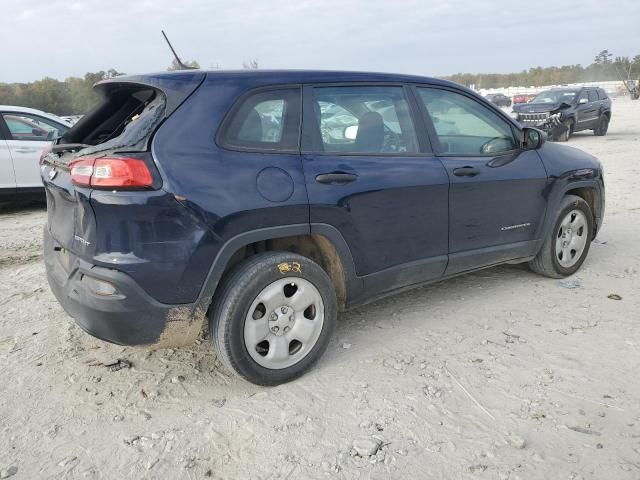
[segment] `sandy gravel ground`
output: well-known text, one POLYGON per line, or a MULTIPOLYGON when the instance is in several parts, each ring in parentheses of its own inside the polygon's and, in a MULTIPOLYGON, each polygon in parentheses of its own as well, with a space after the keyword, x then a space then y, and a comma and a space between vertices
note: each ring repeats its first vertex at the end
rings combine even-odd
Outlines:
POLYGON ((329 350, 314 370, 296 382, 275 388, 259 388, 232 377, 222 369, 205 341, 188 349, 151 351, 108 345, 85 334, 70 321, 49 292, 40 255, 41 228, 46 215, 41 207, 8 209, 0 217, 0 478, 117 478, 396 479, 640 479, 640 471, 640 147, 640 102, 616 101, 609 134, 604 139, 582 132, 569 143, 599 156, 606 168, 607 219, 583 269, 568 282, 541 278, 520 266, 495 268, 393 297, 343 315, 329 350), (113 372, 101 365, 121 358, 131 362, 132 368, 113 372), (608 299, 615 292, 622 300, 608 299))

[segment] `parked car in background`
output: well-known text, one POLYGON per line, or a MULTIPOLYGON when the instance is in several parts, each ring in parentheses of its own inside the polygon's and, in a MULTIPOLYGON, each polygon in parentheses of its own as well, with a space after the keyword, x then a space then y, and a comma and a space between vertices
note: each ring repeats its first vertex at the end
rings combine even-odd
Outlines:
POLYGON ((0 105, 0 198, 7 200, 15 199, 18 194, 28 194, 44 192, 39 169, 39 160, 43 149, 54 140, 65 134, 71 126, 60 118, 54 115, 30 108, 0 105))
POLYGON ((527 103, 532 100, 535 96, 536 95, 530 94, 519 94, 513 96, 513 104, 516 104, 527 103))
POLYGON ((494 104, 501 107, 508 107, 512 105, 512 100, 507 96, 503 94, 499 93, 497 94, 488 94, 485 98, 494 104))
POLYGON ((604 211, 604 186, 600 161, 585 152, 546 142, 542 131, 519 125, 501 109, 470 90, 448 81, 409 75, 320 71, 189 71, 112 78, 97 85, 104 102, 68 132, 43 157, 41 173, 47 196, 48 220, 43 240, 47 279, 58 301, 85 331, 105 340, 124 345, 186 345, 196 340, 206 324, 218 358, 232 372, 256 384, 273 385, 295 379, 312 366, 328 346, 338 312, 408 288, 504 263, 527 263, 534 272, 557 279, 579 270, 601 225, 604 211))
POLYGON ((581 88, 556 88, 541 92, 527 104, 518 104, 513 106, 513 117, 524 126, 540 128, 556 141, 568 141, 575 131, 592 130, 597 137, 606 135, 611 117, 611 100, 605 91, 598 87, 583 87, 581 88))

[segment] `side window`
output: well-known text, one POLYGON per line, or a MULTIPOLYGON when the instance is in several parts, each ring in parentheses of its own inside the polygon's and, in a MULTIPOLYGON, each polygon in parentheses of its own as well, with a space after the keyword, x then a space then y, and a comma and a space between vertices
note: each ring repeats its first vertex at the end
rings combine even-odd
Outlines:
POLYGON ((588 102, 589 100, 589 96, 587 91, 585 90, 584 89, 580 95, 578 103, 579 102, 580 105, 580 102, 584 102, 583 98, 584 100, 585 98, 588 102))
POLYGON ((600 100, 606 100, 608 97, 606 92, 602 89, 598 89, 598 95, 600 100))
POLYGON ((596 91, 592 89, 590 90, 588 90, 588 96, 589 102, 594 102, 598 101, 598 97, 596 91))
POLYGON ((438 141, 437 152, 444 154, 477 156, 482 155, 494 155, 504 152, 514 150, 517 146, 510 124, 484 105, 464 95, 447 90, 432 88, 418 88, 419 96, 422 101, 433 124, 438 141))
POLYGON ((323 152, 340 153, 377 154, 381 153, 392 154, 417 153, 418 149, 415 131, 403 87, 397 86, 346 86, 342 87, 315 87, 313 102, 314 111, 320 131, 323 152))
POLYGON ((257 151, 297 151, 299 142, 300 116, 300 88, 286 88, 273 90, 259 91, 244 98, 239 106, 234 108, 232 116, 228 118, 222 130, 222 140, 224 145, 232 147, 257 151))
POLYGON ((2 114, 4 120, 8 128, 10 135, 10 140, 37 141, 51 141, 62 136, 70 128, 35 115, 25 114, 17 112, 8 112, 2 114))

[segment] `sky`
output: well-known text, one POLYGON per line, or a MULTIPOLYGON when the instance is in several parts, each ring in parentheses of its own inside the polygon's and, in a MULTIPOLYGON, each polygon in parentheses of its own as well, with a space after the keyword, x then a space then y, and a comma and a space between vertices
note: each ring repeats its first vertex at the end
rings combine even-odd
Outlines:
POLYGON ((615 55, 632 56, 640 53, 640 0, 564 0, 560 2, 534 2, 466 0, 435 1, 429 0, 154 0, 86 0, 80 1, 46 0, 0 0, 2 12, 0 82, 29 82, 47 76, 60 79, 111 68, 131 74, 165 70, 173 58, 160 33, 164 29, 183 60, 197 60, 203 68, 241 69, 243 62, 257 58, 260 68, 330 69, 379 71, 439 76, 462 72, 482 73, 493 72, 502 73, 520 71, 529 67, 574 64, 588 65, 600 50, 607 49, 615 55))

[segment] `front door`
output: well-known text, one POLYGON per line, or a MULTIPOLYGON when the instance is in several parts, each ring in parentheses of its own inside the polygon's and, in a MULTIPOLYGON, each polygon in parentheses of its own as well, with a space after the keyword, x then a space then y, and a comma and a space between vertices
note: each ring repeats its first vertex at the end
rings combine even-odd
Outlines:
POLYGON ((45 118, 35 115, 18 112, 3 112, 2 116, 8 130, 7 144, 10 150, 13 161, 16 185, 19 188, 25 188, 42 187, 42 182, 40 177, 39 160, 43 149, 53 140, 59 137, 69 128, 45 118))
POLYGON ((451 185, 449 193, 449 264, 446 271, 448 275, 532 255, 539 236, 546 208, 545 187, 547 183, 546 171, 537 152, 521 150, 511 124, 493 109, 470 96, 445 88, 419 87, 417 96, 421 101, 434 146, 449 175, 451 185))
POLYGON ((305 87, 303 163, 309 201, 311 224, 328 224, 340 231, 351 251, 358 276, 363 277, 364 286, 370 295, 439 277, 443 274, 447 261, 448 237, 447 199, 449 184, 447 174, 440 161, 428 152, 414 121, 417 114, 410 105, 407 88, 402 86, 349 85, 305 87))
POLYGON ((576 130, 595 128, 598 119, 599 107, 597 95, 595 90, 583 90, 578 100, 578 104, 576 112, 576 130))

